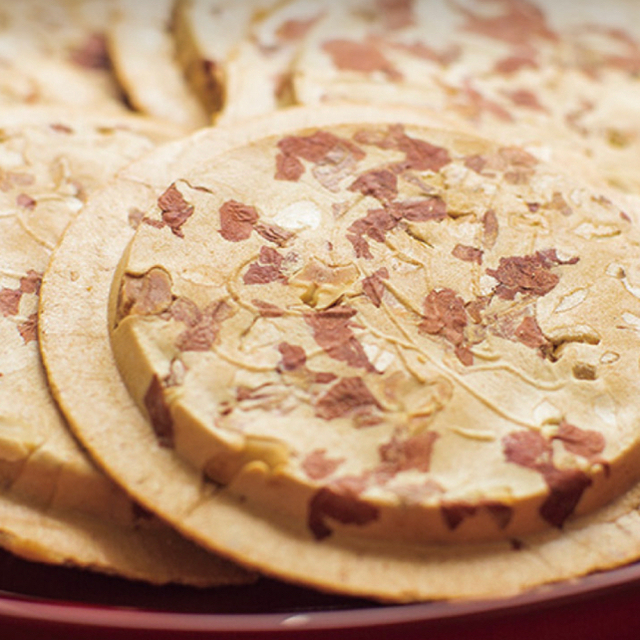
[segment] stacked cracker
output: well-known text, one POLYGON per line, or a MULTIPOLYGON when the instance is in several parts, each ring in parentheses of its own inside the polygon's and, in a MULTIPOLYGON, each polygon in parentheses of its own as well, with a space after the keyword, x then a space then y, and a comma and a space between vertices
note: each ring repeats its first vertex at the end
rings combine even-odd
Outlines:
POLYGON ((6 102, 43 102, 35 116, 4 111, 2 169, 7 246, 3 254, 2 324, 6 339, 1 372, 4 538, 7 548, 42 561, 68 562, 158 582, 173 580, 202 584, 247 581, 254 570, 319 588, 391 601, 504 595, 635 560, 640 554, 635 348, 639 323, 635 218, 639 120, 635 108, 640 66, 640 17, 636 3, 618 0, 604 16, 597 5, 522 1, 351 0, 338 6, 311 0, 234 2, 209 0, 137 3, 123 1, 4 4, 4 51, 20 40, 24 53, 4 56, 6 102), (70 436, 47 390, 47 382, 77 441, 70 436), (67 85, 41 71, 54 64, 67 85), (149 512, 204 548, 185 542, 149 512), (133 552, 134 531, 149 556, 133 552), (80 447, 111 477, 108 481, 84 456, 80 447), (55 111, 70 103, 83 112, 55 111), (168 559, 154 575, 158 556, 168 559))

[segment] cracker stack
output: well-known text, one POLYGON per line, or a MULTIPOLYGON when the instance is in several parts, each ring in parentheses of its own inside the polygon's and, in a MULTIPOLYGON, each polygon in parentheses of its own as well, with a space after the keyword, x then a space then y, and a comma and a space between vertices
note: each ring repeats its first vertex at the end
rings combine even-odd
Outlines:
POLYGON ((633 0, 602 3, 541 0, 351 0, 338 4, 312 0, 181 0, 165 2, 33 1, 1 4, 0 166, 3 237, 0 266, 0 544, 26 558, 70 564, 152 582, 206 585, 247 583, 260 573, 325 590, 391 602, 503 596, 631 562, 640 558, 640 432, 638 426, 640 294, 638 215, 640 140, 640 10, 633 0))

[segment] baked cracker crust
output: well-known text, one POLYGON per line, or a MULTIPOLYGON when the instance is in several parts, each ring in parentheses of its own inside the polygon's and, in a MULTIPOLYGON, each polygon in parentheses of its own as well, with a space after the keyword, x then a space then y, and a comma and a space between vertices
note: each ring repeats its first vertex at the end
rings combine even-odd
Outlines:
MULTIPOLYGON (((358 108, 295 110, 247 124, 239 131, 202 131, 185 143, 166 146, 159 155, 123 172, 110 188, 97 195, 75 222, 55 254, 43 285, 40 328, 44 357, 54 392, 75 432, 104 468, 146 506, 198 542, 245 565, 288 580, 328 590, 399 602, 441 598, 474 598, 507 596, 544 584, 635 561, 640 551, 640 521, 636 508, 640 502, 640 490, 637 486, 593 515, 565 523, 564 528, 521 539, 486 544, 449 546, 394 544, 334 537, 317 542, 304 527, 273 521, 256 507, 250 509, 223 489, 202 482, 201 475, 159 444, 120 380, 110 348, 106 312, 113 274, 133 232, 128 216, 132 207, 145 211, 165 188, 193 163, 205 163, 218 153, 261 135, 284 134, 293 128, 345 122, 398 122, 400 112, 358 108)), ((433 125, 404 111, 402 120, 433 125)))

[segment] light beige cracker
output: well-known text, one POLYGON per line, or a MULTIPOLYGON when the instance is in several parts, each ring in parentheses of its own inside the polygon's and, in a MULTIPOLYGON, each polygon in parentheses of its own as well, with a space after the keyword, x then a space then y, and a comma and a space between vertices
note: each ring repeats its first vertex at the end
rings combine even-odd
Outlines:
MULTIPOLYGON (((578 291, 582 287, 604 289, 624 297, 618 340, 635 341, 633 308, 636 305, 633 269, 620 254, 620 262, 602 272, 608 249, 602 249, 602 258, 590 246, 623 243, 629 237, 629 222, 611 204, 574 182, 576 202, 568 203, 563 196, 570 179, 548 171, 522 150, 502 148, 456 134, 422 132, 436 146, 449 145, 451 161, 436 170, 401 165, 416 157, 404 136, 417 140, 420 116, 403 113, 404 133, 392 127, 398 124, 399 111, 376 112, 361 107, 328 110, 295 110, 243 127, 241 131, 202 131, 191 139, 188 149, 177 144, 122 174, 112 189, 102 192, 70 228, 45 279, 40 324, 45 360, 56 396, 77 434, 108 470, 148 507, 206 546, 246 564, 282 578, 341 592, 395 601, 509 595, 548 582, 562 580, 634 560, 638 556, 638 520, 635 508, 639 497, 635 487, 605 506, 601 502, 633 483, 637 448, 630 413, 628 423, 623 415, 634 408, 621 395, 619 405, 606 399, 624 391, 607 368, 624 356, 619 352, 601 352, 593 333, 602 332, 603 348, 613 328, 579 325, 580 331, 554 333, 562 313, 569 313, 590 298, 578 291), (433 543, 432 532, 382 526, 392 521, 394 510, 380 516, 380 530, 376 531, 375 492, 359 494, 358 475, 348 472, 342 484, 329 481, 315 485, 320 490, 302 518, 298 508, 300 492, 287 481, 288 466, 263 455, 278 449, 272 436, 263 437, 268 446, 247 447, 246 456, 228 477, 216 474, 216 482, 204 481, 201 471, 172 448, 162 446, 120 380, 108 340, 108 325, 97 309, 106 310, 112 278, 133 233, 131 219, 142 220, 141 227, 159 227, 160 237, 189 235, 190 214, 183 218, 186 209, 165 207, 158 218, 157 204, 169 185, 196 198, 226 198, 233 189, 247 189, 247 175, 261 177, 260 163, 267 157, 273 172, 278 165, 278 146, 259 154, 249 147, 226 156, 222 174, 231 172, 221 183, 206 183, 206 175, 189 170, 209 166, 217 153, 259 135, 291 135, 295 117, 299 128, 312 137, 317 129, 341 122, 358 122, 344 131, 363 131, 359 143, 397 151, 390 165, 411 185, 411 198, 425 200, 444 195, 438 190, 452 188, 445 229, 452 225, 468 235, 467 249, 476 241, 501 243, 489 216, 479 229, 471 223, 485 215, 494 171, 500 172, 511 186, 499 191, 497 218, 507 248, 529 238, 528 248, 518 246, 518 257, 531 256, 524 263, 507 259, 515 254, 498 254, 482 268, 490 269, 486 294, 501 309, 510 309, 511 333, 505 324, 476 351, 472 336, 445 330, 447 322, 437 332, 430 322, 433 314, 424 306, 412 312, 431 359, 444 367, 444 378, 453 378, 475 396, 498 395, 486 405, 497 422, 512 425, 502 433, 500 426, 469 423, 468 407, 456 402, 450 403, 456 423, 438 425, 437 393, 430 411, 417 412, 438 436, 418 450, 433 448, 434 474, 446 467, 435 468, 438 441, 444 443, 441 465, 455 460, 455 441, 468 451, 490 448, 508 484, 520 493, 511 506, 520 507, 518 496, 532 494, 525 513, 537 514, 540 533, 501 539, 500 526, 508 527, 504 500, 481 501, 484 490, 474 495, 472 478, 446 506, 440 490, 448 488, 416 474, 417 486, 396 487, 404 494, 406 512, 395 511, 403 520, 430 490, 438 496, 439 515, 449 532, 433 543), (538 284, 527 287, 517 278, 510 284, 505 272, 518 264, 530 264, 538 284), (542 247, 546 231, 559 225, 563 247, 542 247), (477 187, 477 205, 456 201, 454 184, 464 193, 477 187), (91 388, 91 401, 68 373, 70 362, 91 388), (542 397, 566 388, 570 399, 556 406, 542 397), (481 531, 491 531, 488 543, 471 543, 475 522, 481 531), (288 491, 294 513, 275 512, 269 500, 289 508, 281 493, 288 491), (521 405, 514 403, 513 392, 500 396, 500 388, 527 389, 521 405), (612 420, 627 434, 618 442, 612 420), (134 461, 147 460, 143 473, 137 470, 134 461), (534 456, 528 455, 525 440, 532 439, 534 456), (556 186, 565 206, 548 190, 556 186), (557 374, 549 356, 558 357, 557 374), (564 289, 579 281, 576 292, 564 289), (379 123, 367 133, 367 122, 379 123), (544 347, 565 347, 554 353, 544 347), (65 312, 73 300, 73 314, 65 312), (605 467, 615 471, 607 478, 605 467)), ((400 255, 400 274, 419 259, 412 255, 419 239, 445 253, 441 270, 432 273, 435 292, 445 290, 457 263, 461 273, 480 273, 472 254, 449 244, 438 223, 431 219, 429 238, 405 217, 404 240, 393 225, 381 242, 352 221, 351 235, 359 236, 378 260, 379 253, 391 248, 400 255)), ((332 189, 349 184, 349 144, 333 150, 324 163, 296 158, 295 152, 282 160, 305 174, 301 182, 286 180, 258 205, 287 211, 285 199, 299 192, 314 198, 331 198, 332 189)), ((419 462, 399 430, 395 446, 393 440, 377 450, 391 476, 417 471, 409 461, 419 462)), ((344 434, 355 432, 356 439, 375 429, 376 420, 366 420, 380 408, 373 401, 365 403, 367 411, 350 415, 344 434)), ((199 269, 194 255, 181 272, 195 292, 215 273, 203 263, 199 269)), ((375 180, 348 192, 356 206, 375 210, 391 205, 374 202, 375 180)), ((284 215, 263 234, 250 227, 249 235, 282 239, 283 223, 299 221, 298 233, 314 216, 284 215)), ((263 309, 265 317, 278 318, 278 297, 267 295, 260 303, 247 302, 238 289, 235 301, 263 309)), ((303 295, 307 303, 323 306, 336 291, 327 283, 303 295)), ((249 360, 258 369, 296 372, 284 362, 264 368, 261 352, 250 351, 249 360)), ((347 291, 344 300, 373 309, 375 295, 347 291)), ((382 300, 402 298, 402 286, 411 288, 412 275, 398 281, 395 292, 382 288, 382 300)), ((358 340, 366 320, 355 323, 348 341, 354 353, 361 353, 350 338, 358 340)), ((259 253, 245 267, 254 264, 254 272, 274 264, 259 253)), ((335 238, 336 246, 356 250, 359 241, 335 238)), ((467 474, 467 467, 450 466, 449 480, 467 474)), ((457 292, 468 303, 472 291, 470 280, 457 292)), ((627 384, 637 363, 615 368, 625 372, 627 384)), ((317 417, 328 422, 334 418, 324 413, 299 424, 314 424, 317 417)), ((314 369, 326 359, 320 348, 314 356, 314 369)), ((333 364, 340 373, 347 358, 333 357, 333 364)), ((339 206, 330 208, 338 218, 350 212, 339 206)), ((246 430, 268 423, 260 420, 244 424, 246 430)), ((430 294, 417 285, 421 305, 430 294)), ((254 409, 259 412, 262 398, 256 394, 254 409)), ((484 474, 479 462, 465 460, 484 474)), ((410 342, 411 333, 395 343, 410 342)), ((298 338, 303 334, 297 329, 289 335, 298 338)), ((324 217, 328 207, 317 205, 324 217)), ((341 394, 349 407, 349 393, 341 394)))
POLYGON ((119 0, 114 8, 107 33, 107 43, 115 73, 131 104, 136 110, 172 122, 189 130, 208 124, 210 119, 188 84, 176 57, 176 49, 171 30, 173 0, 133 2, 129 0, 119 0))
POLYGON ((226 59, 225 98, 221 111, 215 117, 216 125, 226 125, 243 118, 259 115, 296 104, 292 83, 292 69, 299 50, 306 36, 333 9, 321 0, 286 0, 256 18, 250 23, 247 34, 236 42, 226 59))
POLYGON ((239 2, 232 0, 180 0, 176 3, 173 20, 173 30, 176 43, 177 58, 183 69, 185 76, 207 112, 213 117, 225 105, 227 86, 227 61, 231 53, 240 41, 247 37, 250 26, 256 15, 276 3, 272 0, 250 0, 239 2))
POLYGON ((638 71, 640 63, 640 16, 637 2, 622 0, 605 4, 591 0, 579 3, 538 0, 467 0, 455 3, 444 0, 350 0, 335 7, 305 39, 294 69, 293 93, 300 104, 358 100, 363 102, 424 106, 446 112, 475 127, 480 134, 511 144, 522 144, 539 155, 559 159, 563 164, 579 166, 590 178, 625 192, 637 192, 639 184, 633 168, 638 163, 638 71))
POLYGON ((20 2, 4 1, 0 5, 0 105, 34 104, 66 105, 72 108, 84 108, 102 112, 121 113, 126 110, 119 87, 110 67, 104 34, 105 27, 110 20, 112 3, 104 0, 21 0, 20 2))
POLYGON ((212 480, 287 517, 305 522, 318 540, 332 534, 324 515, 343 508, 350 535, 419 542, 506 539, 564 523, 571 514, 590 512, 626 490, 635 477, 640 445, 636 434, 634 318, 638 317, 633 227, 617 207, 550 170, 520 148, 495 146, 467 138, 395 125, 372 127, 348 125, 266 139, 223 156, 220 163, 167 185, 154 208, 148 210, 116 273, 111 310, 112 344, 119 368, 133 398, 148 416, 162 445, 171 447, 212 480))
POLYGON ((127 496, 91 464, 69 432, 51 396, 39 354, 37 335, 37 306, 41 278, 57 240, 91 194, 104 185, 116 171, 173 136, 175 129, 169 125, 133 116, 91 117, 76 111, 23 107, 0 111, 2 138, 0 145, 0 224, 1 230, 0 293, 0 543, 16 553, 40 561, 73 564, 153 582, 179 581, 200 584, 245 580, 247 574, 199 550, 140 509, 127 496))

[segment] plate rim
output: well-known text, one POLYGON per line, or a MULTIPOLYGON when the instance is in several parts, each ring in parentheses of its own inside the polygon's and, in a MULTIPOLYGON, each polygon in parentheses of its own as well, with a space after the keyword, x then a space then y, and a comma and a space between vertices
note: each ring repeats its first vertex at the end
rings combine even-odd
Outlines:
POLYGON ((350 628, 362 629, 416 623, 431 623, 513 613, 557 606, 581 599, 593 598, 618 589, 630 588, 634 582, 640 582, 640 562, 541 587, 515 596, 499 598, 456 601, 434 601, 406 604, 394 604, 372 607, 267 613, 212 613, 157 610, 152 608, 50 599, 0 589, 0 619, 12 619, 24 622, 43 622, 96 629, 149 630, 184 632, 254 632, 317 631, 350 628))

